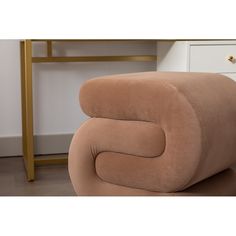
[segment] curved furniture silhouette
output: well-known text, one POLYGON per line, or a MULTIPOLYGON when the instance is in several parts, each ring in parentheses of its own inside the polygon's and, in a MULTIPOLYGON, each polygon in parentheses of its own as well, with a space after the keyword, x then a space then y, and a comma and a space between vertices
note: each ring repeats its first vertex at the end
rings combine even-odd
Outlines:
POLYGON ((161 193, 171 193, 182 191, 207 178, 230 167, 236 160, 236 82, 222 75, 209 73, 163 72, 145 72, 106 76, 88 80, 82 87, 80 91, 80 103, 83 110, 90 118, 76 131, 71 144, 69 154, 69 173, 75 190, 78 195, 157 195, 161 193))

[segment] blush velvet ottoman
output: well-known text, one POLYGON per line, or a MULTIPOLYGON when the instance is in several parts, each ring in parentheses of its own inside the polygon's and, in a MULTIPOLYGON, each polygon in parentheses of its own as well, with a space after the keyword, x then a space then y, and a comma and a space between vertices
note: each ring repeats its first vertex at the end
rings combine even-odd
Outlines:
MULTIPOLYGON (((80 105, 84 112, 91 117, 77 131, 72 140, 69 152, 69 173, 75 192, 79 195, 168 195, 182 195, 190 187, 195 184, 228 168, 236 161, 236 82, 222 75, 207 73, 166 72, 145 72, 106 76, 88 80, 80 89, 80 105)), ((223 180, 217 176, 210 178, 210 186, 235 191, 235 184, 236 180, 234 172, 226 172, 226 177, 223 173, 223 180), (218 183, 211 179, 218 178, 218 183)), ((207 192, 208 187, 204 186, 207 192)))

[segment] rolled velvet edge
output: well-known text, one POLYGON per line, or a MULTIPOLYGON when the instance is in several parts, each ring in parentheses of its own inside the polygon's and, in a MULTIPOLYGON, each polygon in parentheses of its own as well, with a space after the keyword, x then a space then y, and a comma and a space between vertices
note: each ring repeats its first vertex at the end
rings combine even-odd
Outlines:
POLYGON ((76 133, 71 144, 69 154, 69 172, 75 191, 81 195, 154 195, 158 192, 174 192, 183 190, 196 183, 229 167, 236 160, 234 154, 236 150, 234 143, 236 136, 236 92, 235 82, 224 76, 218 74, 202 73, 160 72, 145 72, 101 77, 87 81, 80 90, 80 103, 83 110, 86 114, 93 118, 84 123, 76 133), (127 138, 127 133, 132 135, 127 138))

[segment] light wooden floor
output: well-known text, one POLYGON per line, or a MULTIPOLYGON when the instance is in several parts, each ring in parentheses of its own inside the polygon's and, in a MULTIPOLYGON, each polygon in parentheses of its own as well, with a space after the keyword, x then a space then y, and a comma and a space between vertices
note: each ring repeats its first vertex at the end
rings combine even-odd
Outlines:
POLYGON ((37 167, 36 172, 36 180, 33 182, 29 182, 26 180, 25 169, 24 171, 23 161, 21 157, 9 157, 5 158, 0 158, 0 196, 76 196, 69 178, 68 170, 67 169, 67 165, 47 166, 37 167))

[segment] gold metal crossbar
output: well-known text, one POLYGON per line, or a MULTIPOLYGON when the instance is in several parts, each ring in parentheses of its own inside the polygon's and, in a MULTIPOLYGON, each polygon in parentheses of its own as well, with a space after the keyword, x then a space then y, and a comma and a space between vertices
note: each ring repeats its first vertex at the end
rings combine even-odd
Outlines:
POLYGON ((48 155, 50 156, 37 157, 34 161, 35 166, 50 165, 67 164, 68 162, 68 160, 67 155, 60 155, 53 157, 51 156, 53 155, 48 155))
POLYGON ((157 57, 156 56, 144 55, 136 55, 134 56, 90 56, 70 57, 33 57, 32 60, 33 63, 40 63, 59 62, 99 62, 118 61, 133 61, 131 62, 140 61, 155 61, 157 57))
MULTIPOLYGON (((152 55, 139 55, 109 56, 89 56, 67 57, 57 57, 53 56, 53 42, 106 42, 115 41, 119 42, 132 41, 140 41, 140 40, 46 40, 48 39, 38 40, 24 40, 20 42, 21 68, 21 89, 22 111, 22 135, 23 157, 28 181, 33 181, 35 178, 35 166, 47 165, 56 164, 67 164, 67 157, 53 157, 49 156, 45 157, 35 158, 33 145, 34 146, 33 140, 34 136, 33 131, 33 104, 32 81, 32 64, 35 63, 65 62, 88 62, 127 61, 133 62, 144 61, 156 61, 158 56, 152 55), (32 57, 32 46, 34 42, 42 42, 46 43, 47 49, 47 55, 44 57, 32 57)), ((141 40, 142 42, 147 40, 141 40)))

